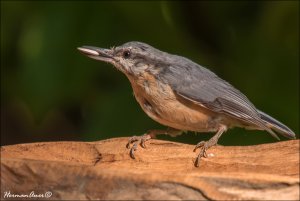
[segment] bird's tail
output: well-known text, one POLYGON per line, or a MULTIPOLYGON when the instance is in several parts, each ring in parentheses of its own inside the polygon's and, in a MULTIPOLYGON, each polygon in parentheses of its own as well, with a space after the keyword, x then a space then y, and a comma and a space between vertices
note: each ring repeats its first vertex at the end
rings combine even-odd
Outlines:
MULTIPOLYGON (((296 137, 294 132, 282 123, 278 121, 272 117, 261 111, 258 111, 261 116, 261 118, 266 124, 266 126, 278 133, 290 139, 295 139, 296 137)), ((271 134, 273 135, 272 132, 271 134)))

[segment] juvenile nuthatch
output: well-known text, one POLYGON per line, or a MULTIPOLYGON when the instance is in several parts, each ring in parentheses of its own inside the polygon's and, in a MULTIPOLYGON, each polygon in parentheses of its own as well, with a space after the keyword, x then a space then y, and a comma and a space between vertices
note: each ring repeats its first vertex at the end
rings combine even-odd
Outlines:
POLYGON ((294 132, 285 125, 268 115, 257 109, 248 99, 245 95, 228 83, 209 70, 184 57, 174 55, 158 50, 147 44, 139 42, 129 42, 120 46, 109 49, 87 46, 79 47, 78 50, 90 58, 110 63, 126 75, 132 86, 134 94, 138 102, 146 114, 154 120, 170 128, 166 130, 151 130, 141 136, 134 136, 130 138, 126 148, 130 148, 130 144, 134 143, 130 150, 130 157, 135 158, 134 153, 137 149, 139 143, 145 149, 145 142, 159 134, 167 134, 174 136, 181 134, 184 131, 207 132, 217 132, 209 141, 202 141, 197 144, 194 151, 200 147, 200 152, 195 162, 195 166, 199 166, 201 157, 207 157, 206 151, 212 146, 217 144, 218 139, 228 128, 237 127, 241 127, 249 129, 265 130, 278 139, 276 132, 288 138, 295 138, 294 132))

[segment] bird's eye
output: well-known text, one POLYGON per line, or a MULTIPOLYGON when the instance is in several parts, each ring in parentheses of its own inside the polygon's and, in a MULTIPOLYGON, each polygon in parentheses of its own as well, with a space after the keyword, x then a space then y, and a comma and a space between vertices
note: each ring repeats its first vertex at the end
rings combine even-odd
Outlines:
POLYGON ((125 59, 129 58, 131 54, 130 51, 127 50, 123 52, 123 56, 125 59))

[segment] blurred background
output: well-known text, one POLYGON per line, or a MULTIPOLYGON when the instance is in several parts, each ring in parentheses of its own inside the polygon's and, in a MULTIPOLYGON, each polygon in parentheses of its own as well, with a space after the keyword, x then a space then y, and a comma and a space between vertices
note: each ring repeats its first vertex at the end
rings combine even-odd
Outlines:
MULTIPOLYGON (((135 100, 128 80, 122 73, 117 71, 110 65, 87 58, 75 50, 78 46, 89 45, 107 48, 120 45, 129 41, 141 41, 167 52, 184 56, 208 68, 240 90, 260 109, 286 124, 299 136, 299 1, 293 1, 229 1, 202 1, 198 2, 188 1, 183 2, 163 1, 128 2, 124 1, 61 1, 1 1, 1 145, 42 141, 92 141, 116 137, 139 135, 150 129, 164 128, 146 115, 135 100)), ((277 142, 265 131, 250 131, 237 128, 228 131, 218 142, 223 145, 248 145, 272 142, 277 142)), ((213 133, 196 134, 191 132, 175 138, 161 136, 158 138, 193 144, 211 138, 213 133)))

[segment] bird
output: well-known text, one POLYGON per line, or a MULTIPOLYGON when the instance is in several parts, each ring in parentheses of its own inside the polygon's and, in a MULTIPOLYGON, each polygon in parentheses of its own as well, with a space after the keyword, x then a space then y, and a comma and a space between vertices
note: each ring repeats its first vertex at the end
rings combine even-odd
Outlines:
POLYGON ((198 133, 205 132, 213 132, 216 134, 207 141, 201 141, 197 143, 193 151, 200 150, 198 155, 195 160, 194 165, 198 167, 202 157, 207 157, 207 150, 211 147, 217 144, 218 140, 224 132, 231 128, 238 127, 253 130, 262 130, 266 131, 279 140, 278 134, 291 139, 295 139, 295 133, 285 125, 274 118, 256 108, 245 95, 228 82, 222 79, 213 72, 187 58, 162 51, 142 42, 132 41, 119 46, 106 49, 93 46, 83 46, 77 48, 81 53, 93 59, 112 64, 117 69, 125 74, 131 84, 135 98, 145 113, 155 121, 167 127, 165 130, 152 129, 140 136, 134 136, 129 139, 126 147, 130 150, 129 155, 134 159, 139 146, 146 148, 145 142, 161 134, 177 136, 187 131, 193 131, 198 133))

